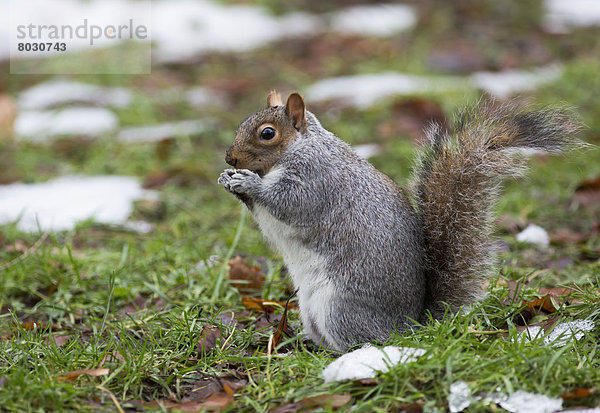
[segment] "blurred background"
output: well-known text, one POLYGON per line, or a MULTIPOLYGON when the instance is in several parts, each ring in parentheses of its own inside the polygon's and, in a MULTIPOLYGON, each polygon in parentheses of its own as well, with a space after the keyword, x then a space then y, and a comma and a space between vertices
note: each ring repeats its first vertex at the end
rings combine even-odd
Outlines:
MULTIPOLYGON (((2 268, 13 276, 0 278, 5 306, 24 308, 40 300, 39 291, 74 270, 73 257, 84 259, 88 274, 103 274, 121 264, 124 244, 130 251, 125 259, 129 281, 123 281, 123 296, 133 296, 143 289, 139 281, 152 275, 185 271, 212 256, 222 256, 232 241, 241 207, 215 183, 225 165, 223 156, 241 119, 263 106, 269 90, 301 92, 324 126, 353 145, 374 164, 403 185, 407 180, 416 146, 422 141, 422 128, 433 120, 449 126, 455 109, 483 97, 528 99, 535 104, 565 104, 573 106, 587 125, 580 137, 591 143, 600 144, 600 3, 595 0, 427 0, 398 2, 297 0, 156 0, 152 2, 152 68, 149 74, 70 74, 73 62, 92 58, 88 52, 74 50, 67 59, 35 57, 26 62, 31 67, 51 67, 55 74, 10 74, 9 46, 0 47, 0 258, 10 264, 39 241, 66 267, 47 269, 39 259, 35 284, 27 281, 32 272, 11 264, 2 268)), ((500 230, 512 235, 529 222, 537 222, 554 232, 588 240, 597 233, 600 157, 595 149, 569 156, 537 158, 530 181, 510 184, 500 210, 513 218, 501 222, 500 230)), ((107 4, 132 14, 139 3, 132 0, 57 0, 53 3, 32 1, 11 12, 43 16, 49 24, 73 23, 82 15, 104 16, 107 4)), ((127 72, 129 61, 118 45, 93 50, 97 72, 127 72), (119 56, 117 67, 104 67, 110 56, 119 56)), ((237 248, 248 254, 271 254, 251 222, 237 248)))

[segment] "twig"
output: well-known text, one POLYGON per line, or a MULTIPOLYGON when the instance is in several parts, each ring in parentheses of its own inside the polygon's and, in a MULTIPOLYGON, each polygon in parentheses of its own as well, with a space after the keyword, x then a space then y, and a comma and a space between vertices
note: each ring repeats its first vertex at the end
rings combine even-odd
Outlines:
POLYGON ((116 398, 113 393, 104 387, 100 385, 97 385, 96 388, 100 389, 100 390, 105 392, 109 395, 116 407, 116 408, 119 412, 120 413, 124 413, 124 411, 116 398))

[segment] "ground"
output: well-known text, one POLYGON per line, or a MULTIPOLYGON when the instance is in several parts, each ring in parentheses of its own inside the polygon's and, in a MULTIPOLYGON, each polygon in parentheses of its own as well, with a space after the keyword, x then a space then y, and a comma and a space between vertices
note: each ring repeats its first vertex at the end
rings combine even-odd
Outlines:
MULTIPOLYGON (((339 355, 303 341, 294 297, 287 315, 288 327, 296 336, 285 336, 271 353, 268 340, 282 325, 283 306, 292 292, 281 257, 265 242, 249 214, 215 182, 225 166, 224 154, 241 119, 264 105, 268 90, 301 91, 327 77, 394 71, 426 76, 462 76, 477 71, 497 71, 560 64, 561 76, 533 90, 514 93, 534 105, 563 104, 571 106, 585 125, 578 137, 594 146, 600 144, 600 27, 577 27, 564 34, 550 33, 542 26, 542 2, 524 6, 519 1, 486 2, 430 0, 416 3, 420 21, 415 28, 385 38, 329 33, 277 41, 243 53, 207 53, 184 61, 154 65, 151 75, 79 75, 67 79, 109 87, 125 87, 134 94, 130 105, 114 110, 121 128, 192 119, 211 119, 204 131, 146 143, 126 144, 110 133, 93 139, 77 136, 34 142, 16 138, 0 140, 0 182, 38 183, 64 175, 134 175, 160 197, 136 203, 132 218, 152 224, 152 232, 135 232, 122 226, 83 221, 72 230, 23 232, 16 223, 0 226, 0 406, 7 411, 137 411, 175 409, 194 411, 211 408, 232 411, 297 411, 305 407, 361 411, 447 411, 451 384, 465 380, 474 394, 525 391, 562 399, 564 408, 599 406, 600 234, 600 150, 593 146, 561 156, 534 156, 527 178, 507 182, 498 213, 495 235, 501 246, 499 264, 485 300, 409 334, 395 336, 386 344, 424 349, 427 353, 411 364, 399 364, 369 380, 325 383, 321 371, 339 355), (548 328, 569 320, 593 320, 597 327, 560 347, 543 339, 520 339, 525 324, 548 328), (529 224, 539 225, 551 235, 549 248, 517 242, 515 236, 529 224), (215 92, 201 109, 176 96, 198 85, 215 92)), ((376 143, 383 150, 369 161, 402 185, 408 184, 413 157, 422 141, 421 129, 432 119, 449 119, 458 108, 487 94, 473 87, 385 97, 366 108, 351 107, 334 100, 308 103, 323 125, 353 145, 376 143)), ((8 62, 2 62, 0 89, 16 98, 25 89, 52 78, 47 75, 9 75, 8 62)), ((305 0, 293 2, 256 1, 276 15, 299 9, 312 12, 329 12, 339 5, 305 0)), ((501 409, 481 399, 472 401, 469 411, 501 409)))

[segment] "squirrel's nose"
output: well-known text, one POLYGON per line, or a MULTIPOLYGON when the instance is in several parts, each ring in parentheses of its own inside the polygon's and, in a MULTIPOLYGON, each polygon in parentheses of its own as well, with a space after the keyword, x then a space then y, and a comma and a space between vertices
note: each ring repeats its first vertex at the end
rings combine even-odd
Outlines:
POLYGON ((238 161, 237 159, 232 157, 230 152, 229 149, 226 153, 225 160, 228 164, 234 167, 236 166, 238 161))

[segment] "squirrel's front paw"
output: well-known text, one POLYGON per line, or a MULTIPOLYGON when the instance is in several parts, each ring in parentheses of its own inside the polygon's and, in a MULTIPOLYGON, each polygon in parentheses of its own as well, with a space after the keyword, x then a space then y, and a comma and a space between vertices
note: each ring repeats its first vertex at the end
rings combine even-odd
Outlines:
POLYGON ((250 195, 254 191, 263 183, 259 175, 247 169, 226 169, 220 176, 218 182, 219 184, 223 185, 226 190, 233 193, 250 195))

